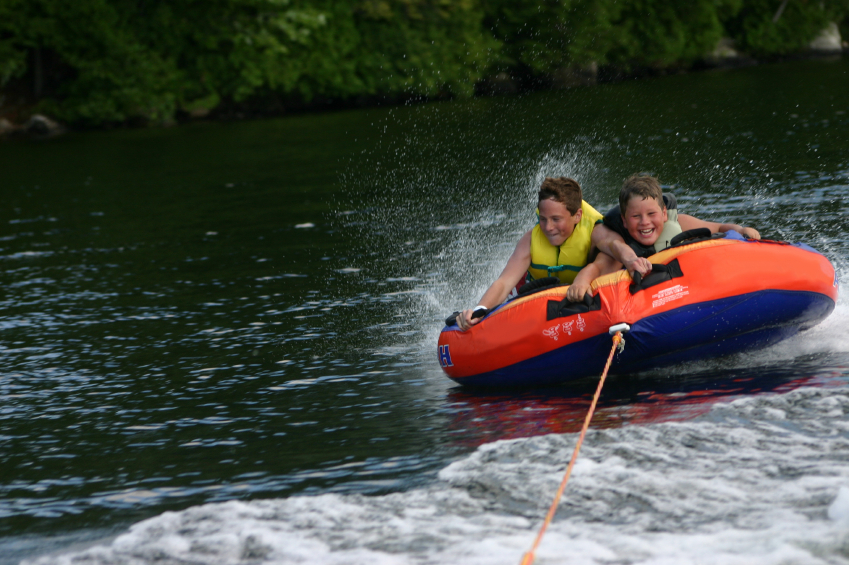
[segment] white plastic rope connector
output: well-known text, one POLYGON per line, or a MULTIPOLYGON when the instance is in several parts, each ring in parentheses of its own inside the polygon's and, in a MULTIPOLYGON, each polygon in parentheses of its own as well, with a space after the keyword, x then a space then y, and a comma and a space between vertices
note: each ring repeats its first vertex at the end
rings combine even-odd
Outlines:
MULTIPOLYGON (((614 335, 618 332, 621 332, 623 334, 630 331, 630 326, 626 323, 622 323, 609 327, 609 335, 614 335)), ((618 347, 618 351, 620 354, 623 352, 625 345, 625 341, 624 337, 621 337, 618 347)))

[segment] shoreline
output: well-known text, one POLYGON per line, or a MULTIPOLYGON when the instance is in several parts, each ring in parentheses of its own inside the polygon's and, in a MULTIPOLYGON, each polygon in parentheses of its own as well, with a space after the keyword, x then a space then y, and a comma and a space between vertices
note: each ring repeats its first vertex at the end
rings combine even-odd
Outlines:
MULTIPOLYGON (((200 122, 224 122, 276 118, 293 115, 320 114, 345 110, 387 107, 451 100, 453 96, 367 95, 346 99, 333 99, 321 98, 306 102, 280 95, 263 99, 259 97, 242 104, 230 103, 205 112, 179 112, 174 119, 161 122, 130 120, 97 126, 82 126, 78 124, 63 124, 42 113, 29 111, 37 107, 35 102, 26 102, 6 108, 0 107, 0 141, 19 139, 50 139, 74 131, 105 131, 119 129, 165 128, 200 122)), ((843 59, 849 55, 849 47, 844 40, 842 50, 810 50, 796 54, 760 60, 734 52, 730 55, 714 54, 687 66, 641 67, 626 71, 612 67, 600 67, 592 65, 582 69, 561 69, 550 75, 534 76, 503 72, 479 81, 475 86, 473 98, 516 96, 533 92, 565 90, 675 75, 705 72, 802 61, 843 59)))

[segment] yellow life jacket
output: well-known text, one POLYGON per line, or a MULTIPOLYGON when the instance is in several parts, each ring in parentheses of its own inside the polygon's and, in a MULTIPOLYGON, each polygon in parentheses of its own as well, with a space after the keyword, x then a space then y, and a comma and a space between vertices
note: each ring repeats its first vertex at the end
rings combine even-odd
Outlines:
POLYGON ((558 247, 553 246, 548 240, 538 224, 533 228, 531 238, 531 264, 528 270, 529 281, 545 277, 556 276, 565 284, 571 284, 580 270, 586 265, 591 245, 591 234, 594 226, 602 220, 602 215, 586 202, 582 200, 582 218, 566 241, 558 247))

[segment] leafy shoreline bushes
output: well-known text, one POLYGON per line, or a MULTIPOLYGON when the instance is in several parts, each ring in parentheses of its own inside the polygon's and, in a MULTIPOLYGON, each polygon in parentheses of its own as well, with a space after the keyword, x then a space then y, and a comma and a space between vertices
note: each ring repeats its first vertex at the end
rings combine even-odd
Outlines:
POLYGON ((323 105, 471 96, 493 77, 511 77, 522 89, 550 86, 562 74, 600 67, 608 75, 693 67, 706 59, 723 37, 732 39, 740 53, 761 60, 800 53, 830 22, 837 22, 845 33, 849 19, 849 0, 694 0, 685 4, 675 0, 224 0, 4 0, 0 5, 0 116, 24 110, 45 112, 67 123, 86 128, 125 122, 164 123, 179 117, 240 112, 269 113, 323 105))

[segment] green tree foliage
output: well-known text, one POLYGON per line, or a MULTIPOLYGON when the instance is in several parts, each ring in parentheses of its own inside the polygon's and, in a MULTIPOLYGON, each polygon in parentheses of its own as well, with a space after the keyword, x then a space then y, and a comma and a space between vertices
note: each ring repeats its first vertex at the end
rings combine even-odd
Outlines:
POLYGON ((299 77, 291 62, 291 52, 294 47, 308 43, 312 35, 326 24, 326 17, 316 10, 291 8, 288 0, 184 0, 180 2, 161 1, 147 8, 152 25, 142 29, 144 43, 153 49, 170 57, 178 83, 178 94, 181 107, 212 107, 224 97, 238 101, 244 100, 263 87, 285 90, 293 87, 299 77))
POLYGON ((504 45, 501 65, 509 67, 524 66, 536 72, 545 73, 564 66, 579 67, 592 63, 615 65, 626 70, 635 67, 663 67, 680 63, 692 63, 712 50, 724 33, 722 19, 731 17, 739 11, 743 0, 697 0, 693 2, 677 2, 669 0, 572 0, 532 2, 517 2, 509 0, 483 0, 487 11, 485 23, 504 45))
POLYGON ((16 15, 23 5, 23 0, 8 0, 0 3, 0 88, 4 87, 12 78, 22 75, 26 68, 26 51, 20 48, 17 39, 18 33, 16 15))
POLYGON ((327 0, 311 0, 309 5, 327 15, 327 26, 292 53, 292 63, 299 68, 299 80, 295 90, 308 99, 316 95, 346 98, 367 95, 438 96, 442 95, 465 96, 473 93, 474 83, 483 76, 492 52, 498 49, 498 44, 481 27, 483 12, 475 0, 366 0, 350 3, 327 0))
POLYGON ((746 0, 741 10, 732 17, 726 19, 725 26, 742 50, 756 57, 766 57, 794 53, 803 49, 832 21, 840 22, 849 12, 849 3, 844 0, 821 1, 817 0, 746 0))
POLYGON ((501 57, 495 62, 500 70, 523 67, 534 73, 549 73, 561 67, 580 67, 592 62, 605 62, 614 38, 613 22, 621 11, 616 2, 611 0, 544 0, 540 2, 517 2, 513 0, 482 0, 486 13, 484 25, 503 46, 501 57))
POLYGON ((139 117, 155 121, 170 119, 178 108, 201 104, 215 105, 223 96, 242 101, 261 86, 286 87, 294 82, 287 69, 290 46, 305 41, 311 31, 324 25, 323 16, 315 11, 289 9, 287 0, 185 0, 177 3, 164 0, 5 0, 8 10, 0 38, 0 55, 10 54, 0 66, 0 78, 10 79, 28 72, 33 82, 33 95, 47 95, 41 106, 63 120, 93 124, 139 117))
POLYGON ((742 0, 698 0, 690 2, 676 2, 653 0, 625 0, 620 3, 621 9, 614 23, 616 30, 614 44, 607 57, 607 62, 626 68, 635 66, 652 67, 664 67, 680 63, 691 63, 709 53, 717 44, 724 32, 719 14, 736 12, 742 0))
POLYGON ((845 34, 849 0, 501 0, 73 0, 0 0, 0 88, 28 93, 40 109, 68 122, 92 125, 138 119, 153 122, 168 121, 181 112, 201 114, 224 104, 249 106, 262 98, 284 101, 354 100, 363 97, 459 97, 472 95, 476 82, 502 71, 543 80, 562 69, 586 67, 592 63, 624 70, 690 65, 713 50, 721 36, 733 36, 740 50, 759 58, 802 51, 829 21, 839 22, 845 34))

